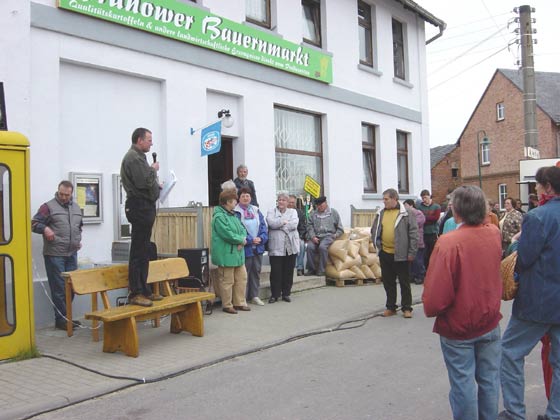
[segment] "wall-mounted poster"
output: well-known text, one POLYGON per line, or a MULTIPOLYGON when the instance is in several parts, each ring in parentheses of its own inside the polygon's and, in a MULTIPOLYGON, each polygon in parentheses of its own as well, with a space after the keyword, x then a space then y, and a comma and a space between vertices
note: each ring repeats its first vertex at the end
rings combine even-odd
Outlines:
POLYGON ((73 200, 79 205, 82 210, 84 224, 93 223, 101 223, 103 220, 102 193, 102 174, 98 173, 80 173, 70 172, 70 179, 74 186, 73 200))
POLYGON ((115 241, 130 239, 131 235, 131 226, 126 217, 125 210, 126 195, 120 179, 120 175, 116 174, 112 174, 113 186, 113 207, 114 235, 115 241))
POLYGON ((0 82, 0 130, 8 130, 7 121, 6 108, 4 91, 4 87, 3 82, 0 82))

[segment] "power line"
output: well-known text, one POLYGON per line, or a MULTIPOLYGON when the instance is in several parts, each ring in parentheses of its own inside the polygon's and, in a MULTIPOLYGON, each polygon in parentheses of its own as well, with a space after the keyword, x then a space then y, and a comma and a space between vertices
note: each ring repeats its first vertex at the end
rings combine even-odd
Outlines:
POLYGON ((485 61, 501 52, 502 51, 508 48, 508 46, 505 46, 497 51, 476 63, 468 67, 456 74, 447 79, 428 89, 429 91, 433 90, 442 85, 455 78, 469 70, 485 61))
MULTIPOLYGON (((472 51, 468 53, 464 54, 464 56, 470 56, 472 55, 485 53, 489 51, 495 51, 495 50, 498 46, 499 45, 494 45, 494 46, 482 50, 472 51)), ((449 58, 445 57, 444 58, 434 59, 428 59, 428 65, 442 62, 448 60, 448 59, 449 58)), ((504 44, 500 42, 500 46, 504 44)), ((538 54, 533 54, 536 55, 538 54)))
POLYGON ((477 23, 489 20, 495 17, 499 17, 507 15, 512 14, 512 12, 507 12, 501 14, 490 16, 489 18, 485 18, 473 21, 467 22, 446 28, 446 31, 451 31, 464 26, 471 25, 475 23, 477 23))
MULTIPOLYGON (((493 24, 494 22, 495 27, 499 29, 499 26, 494 19, 491 14, 484 0, 481 0, 482 3, 488 14, 492 20, 493 24)), ((507 41, 503 35, 502 33, 502 37, 503 39, 507 44, 507 41)))
POLYGON ((486 38, 480 41, 472 47, 455 57, 449 61, 432 72, 432 74, 436 73, 449 65, 454 62, 461 58, 467 53, 471 51, 498 34, 504 30, 506 29, 504 28, 500 28, 495 32, 486 38))

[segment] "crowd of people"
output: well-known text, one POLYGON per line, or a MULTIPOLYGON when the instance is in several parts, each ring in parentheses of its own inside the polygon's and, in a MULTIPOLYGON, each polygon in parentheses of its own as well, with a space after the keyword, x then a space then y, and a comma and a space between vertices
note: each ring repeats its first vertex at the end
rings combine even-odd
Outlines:
MULTIPOLYGON (((433 200, 428 190, 422 190, 419 200, 408 199, 401 203, 396 189, 387 189, 382 194, 384 207, 376 214, 371 230, 371 239, 378 253, 386 299, 385 317, 397 316, 397 283, 400 289, 400 309, 404 318, 413 318, 411 282, 424 285, 422 298, 425 315, 436 318, 433 331, 440 335, 440 344, 450 383, 449 399, 454 419, 505 420, 525 420, 524 389, 524 359, 539 342, 543 342, 542 362, 548 401, 546 413, 537 420, 560 419, 560 314, 556 306, 560 301, 560 167, 541 167, 536 174, 536 192, 530 195, 527 212, 523 211, 520 200, 506 198, 503 212, 487 199, 480 187, 460 186, 448 196, 445 210, 433 200), (509 323, 503 335, 500 330, 502 287, 500 268, 502 257, 516 252, 515 276, 518 286, 509 323), (498 413, 500 386, 505 410, 498 413)), ((223 311, 229 314, 252 310, 247 304, 264 305, 260 297, 260 279, 264 252, 269 251, 271 295, 267 303, 291 302, 294 270, 300 275, 325 275, 329 246, 345 232, 338 212, 329 206, 324 195, 315 199, 313 208, 301 206, 301 199, 283 192, 278 193, 275 206, 263 214, 258 206, 255 185, 248 177, 248 168, 241 164, 237 169, 237 178, 224 186, 212 219, 212 261, 217 267, 217 289, 221 298, 223 311)), ((159 162, 148 163, 145 155, 152 147, 152 132, 140 127, 132 133, 132 145, 122 161, 121 178, 127 197, 124 210, 132 228, 129 268, 129 303, 148 307, 163 297, 153 294, 146 283, 150 256, 150 237, 161 187, 157 176, 159 162)), ((66 330, 66 312, 62 272, 77 269, 77 252, 81 246, 82 215, 79 206, 72 201, 73 184, 62 180, 53 199, 43 204, 32 220, 32 231, 43 236, 43 253, 55 314, 55 328, 66 330)))
POLYGON ((256 189, 253 181, 247 179, 248 167, 241 164, 237 169, 237 179, 224 184, 219 199, 219 206, 215 209, 212 221, 212 263, 218 266, 217 288, 221 298, 223 311, 235 315, 238 310, 249 311, 248 302, 260 306, 264 304, 259 295, 262 260, 264 252, 268 251, 270 266, 270 283, 271 295, 267 302, 271 304, 279 301, 290 302, 295 268, 297 275, 324 275, 328 257, 328 246, 344 232, 338 212, 328 206, 326 197, 322 196, 314 200, 315 207, 310 215, 310 208, 304 209, 296 196, 281 192, 277 196, 275 207, 266 212, 266 218, 261 212, 256 201, 256 189), (307 257, 307 268, 304 273, 304 258, 307 257))

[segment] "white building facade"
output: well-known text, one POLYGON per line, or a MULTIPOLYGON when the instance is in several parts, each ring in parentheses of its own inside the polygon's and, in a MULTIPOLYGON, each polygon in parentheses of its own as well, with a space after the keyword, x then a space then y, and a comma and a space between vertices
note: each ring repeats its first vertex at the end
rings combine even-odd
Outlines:
MULTIPOLYGON (((121 159, 130 146, 131 133, 137 126, 151 129, 163 179, 172 169, 178 180, 162 207, 181 207, 192 201, 213 206, 218 182, 235 176, 235 168, 242 163, 249 167, 249 178, 255 182, 259 203, 264 212, 273 206, 278 189, 301 195, 306 174, 318 181, 331 206, 338 210, 346 227, 350 225, 350 207, 373 208, 381 205, 381 192, 388 188, 398 188, 403 199, 416 196, 421 189, 430 187, 425 24, 437 25, 442 32, 446 25, 410 0, 198 0, 3 0, 0 4, 1 47, 0 80, 4 85, 9 129, 25 134, 31 142, 31 188, 32 214, 55 193, 57 183, 75 173, 94 175, 99 187, 99 206, 94 222, 84 225, 82 257, 95 261, 111 260, 111 243, 116 240, 113 174, 119 173, 121 159), (200 132, 189 132, 217 120, 217 111, 228 109, 236 123, 223 131, 222 151, 210 157, 200 157, 200 132), (285 49, 280 54, 263 47, 258 35, 285 49), (232 33, 217 32, 209 27, 220 18, 232 33), (184 36, 195 29, 207 40, 184 36), (242 49, 264 50, 259 59, 242 49), (156 23, 148 28, 135 26, 150 20, 156 23)), ((33 234, 34 280, 45 281, 41 252, 41 238, 33 234)))

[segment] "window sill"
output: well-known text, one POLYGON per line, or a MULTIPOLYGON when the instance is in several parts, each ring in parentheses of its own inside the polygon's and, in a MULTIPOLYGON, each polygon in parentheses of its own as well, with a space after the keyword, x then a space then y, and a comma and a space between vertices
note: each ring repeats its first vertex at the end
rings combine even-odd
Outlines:
POLYGON ((482 162, 481 165, 481 167, 486 167, 490 166, 491 162, 482 162))
POLYGON ((304 46, 327 55, 328 55, 332 57, 333 55, 332 53, 321 47, 315 44, 303 40, 300 44, 302 46, 304 46))
POLYGON ((399 84, 403 86, 411 89, 414 88, 414 85, 407 81, 399 78, 393 77, 393 82, 397 84, 399 84))
POLYGON ((244 25, 263 32, 268 33, 275 36, 280 38, 283 39, 283 36, 276 31, 276 27, 271 27, 271 28, 264 26, 258 24, 250 21, 245 20, 241 23, 244 25))
POLYGON ((357 67, 358 67, 358 69, 375 75, 376 76, 380 77, 384 74, 382 72, 372 67, 359 63, 357 67))

